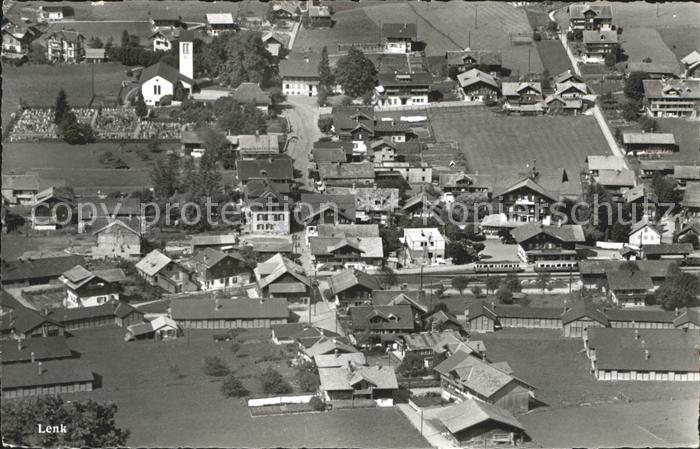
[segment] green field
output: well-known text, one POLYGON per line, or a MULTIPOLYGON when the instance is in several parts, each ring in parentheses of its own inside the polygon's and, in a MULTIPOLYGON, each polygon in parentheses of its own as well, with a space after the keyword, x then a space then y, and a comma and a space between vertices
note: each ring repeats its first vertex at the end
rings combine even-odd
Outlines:
POLYGON ((193 331, 189 339, 185 336, 177 341, 156 343, 149 341, 124 343, 124 328, 106 328, 74 332, 77 336, 69 340, 71 347, 78 351, 93 371, 102 376, 103 387, 90 393, 67 395, 66 399, 74 400, 81 399, 110 400, 118 404, 117 424, 130 429, 132 433, 128 442, 130 446, 175 447, 422 447, 429 446, 397 409, 363 409, 285 416, 252 418, 243 399, 225 399, 219 392, 220 382, 206 377, 201 370, 204 356, 216 355, 225 360, 243 379, 244 384, 256 394, 261 388, 256 374, 265 366, 272 365, 289 379, 292 372, 284 360, 261 362, 259 358, 281 348, 266 342, 270 330, 244 331, 238 340, 246 357, 238 357, 231 349, 231 343, 212 341, 213 331, 193 331))
POLYGON ((570 177, 576 176, 584 166, 586 156, 609 154, 609 148, 593 116, 548 116, 526 117, 497 115, 483 107, 465 107, 463 108, 434 108, 430 110, 431 124, 436 140, 453 140, 458 142, 467 160, 468 169, 473 172, 497 174, 500 166, 518 166, 524 168, 535 159, 538 166, 552 168, 563 167, 567 170, 570 177))
POLYGON ((656 29, 652 28, 629 27, 624 29, 620 37, 623 50, 628 57, 627 62, 641 62, 646 58, 651 58, 652 62, 657 63, 663 63, 677 65, 678 61, 676 57, 663 40, 660 34, 656 29))
POLYGON ((675 54, 676 58, 680 60, 698 48, 698 44, 700 41, 700 27, 682 26, 677 27, 662 27, 657 29, 662 39, 671 51, 675 54))
POLYGON ((548 70, 551 76, 555 76, 567 70, 572 69, 571 62, 562 44, 559 40, 544 40, 542 41, 536 42, 536 45, 540 58, 545 69, 548 70))
POLYGON ((378 42, 381 24, 389 22, 418 23, 418 40, 425 43, 426 56, 443 56, 447 50, 458 50, 466 48, 501 51, 503 60, 503 65, 514 73, 526 74, 529 66, 531 72, 540 72, 544 69, 534 46, 523 45, 515 46, 511 44, 510 33, 520 33, 531 37, 532 31, 524 10, 516 8, 506 3, 484 2, 478 4, 478 9, 472 4, 464 2, 427 3, 423 2, 405 2, 365 6, 343 11, 334 14, 335 25, 332 29, 326 30, 301 29, 295 43, 295 50, 299 51, 309 48, 317 50, 326 45, 331 53, 337 52, 337 43, 368 42, 378 42))

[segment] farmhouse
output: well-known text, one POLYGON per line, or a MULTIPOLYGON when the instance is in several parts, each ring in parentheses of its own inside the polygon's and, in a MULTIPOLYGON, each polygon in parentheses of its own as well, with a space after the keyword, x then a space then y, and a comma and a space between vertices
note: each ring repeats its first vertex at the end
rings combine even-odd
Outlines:
POLYGON ((194 281, 198 284, 200 289, 204 291, 218 290, 242 286, 250 282, 252 271, 246 264, 244 260, 236 253, 227 254, 212 248, 207 248, 198 252, 189 260, 185 262, 193 272, 194 281))
POLYGON ((396 350, 391 353, 400 360, 404 360, 406 356, 410 354, 419 357, 423 360, 423 365, 426 369, 432 367, 436 354, 443 353, 446 347, 458 346, 464 342, 458 332, 450 330, 439 332, 423 332, 419 333, 402 335, 396 342, 396 350))
POLYGON ((241 105, 253 105, 266 114, 269 112, 269 107, 273 104, 269 94, 261 89, 259 83, 244 82, 234 89, 230 96, 241 105))
POLYGON ((335 297, 337 302, 342 306, 357 306, 369 301, 371 301, 372 291, 381 289, 379 282, 374 276, 357 270, 346 270, 332 276, 328 281, 331 294, 335 297))
POLYGON ((568 82, 579 83, 584 83, 584 79, 578 75, 570 69, 568 69, 563 72, 553 77, 553 82, 556 84, 554 85, 568 82))
POLYGON ((438 413, 438 418, 460 445, 469 445, 491 447, 501 443, 515 445, 527 438, 523 425, 508 411, 500 407, 473 398, 469 398, 459 403, 448 407, 438 413))
POLYGON ((119 300, 119 294, 121 290, 120 282, 123 282, 126 278, 124 272, 120 269, 99 270, 92 272, 79 265, 77 265, 63 273, 59 280, 64 284, 66 291, 66 296, 64 300, 64 307, 69 308, 88 307, 101 305, 112 300, 119 300))
POLYGON ((391 54, 407 54, 413 51, 412 46, 417 40, 417 27, 415 23, 384 23, 381 28, 382 44, 384 48, 384 53, 391 54))
POLYGON ((592 30, 609 29, 612 27, 613 15, 611 5, 592 5, 585 3, 583 4, 569 5, 569 26, 571 30, 592 30))
POLYGON ((381 73, 377 76, 378 80, 378 84, 375 88, 375 93, 374 104, 381 106, 404 105, 423 105, 429 103, 429 94, 433 80, 431 74, 427 72, 417 72, 413 73, 381 73))
POLYGON ((441 394, 444 399, 452 398, 459 402, 474 398, 505 409, 515 413, 523 413, 528 411, 530 398, 534 396, 534 387, 515 377, 511 374, 465 351, 460 350, 453 354, 434 368, 441 378, 441 394))
POLYGON ((700 181, 700 165, 674 165, 673 176, 679 186, 684 187, 690 182, 696 182, 700 181))
POLYGON ((50 314, 50 318, 61 324, 67 331, 90 328, 109 326, 115 325, 121 327, 126 327, 133 324, 142 322, 144 318, 144 313, 123 301, 113 300, 101 305, 89 307, 70 308, 62 310, 58 310, 54 311, 50 314))
POLYGON ((158 341, 171 338, 176 338, 179 334, 181 332, 176 322, 172 319, 166 316, 160 316, 150 321, 129 325, 127 328, 127 332, 124 338, 127 341, 146 339, 154 339, 158 341))
POLYGON ((290 221, 291 211, 293 207, 292 201, 288 194, 283 193, 285 184, 270 183, 265 180, 251 180, 245 187, 247 205, 249 209, 248 216, 251 228, 254 232, 283 235, 289 234, 291 225, 290 221))
POLYGON ((680 60, 684 70, 683 74, 685 78, 694 79, 700 79, 700 52, 695 50, 683 58, 680 60))
POLYGON ((236 31, 237 26, 236 26, 233 15, 230 13, 207 13, 206 15, 207 33, 212 36, 217 36, 225 32, 236 31))
POLYGON ((655 288, 649 273, 636 270, 622 269, 620 270, 606 272, 609 293, 613 302, 618 305, 625 307, 637 306, 644 305, 646 297, 652 293, 655 288))
POLYGON ((266 49, 273 57, 277 58, 284 54, 283 50, 287 48, 289 44, 289 35, 272 31, 267 31, 269 32, 264 33, 262 37, 263 44, 264 44, 266 49))
POLYGON ((585 63, 604 63, 606 56, 611 55, 617 59, 617 55, 619 44, 617 30, 587 30, 583 32, 583 40, 584 48, 583 55, 585 63))
POLYGON ((667 79, 663 80, 644 80, 643 83, 645 99, 644 104, 647 114, 653 117, 689 117, 696 116, 700 108, 700 80, 678 80, 667 79))
POLYGON ((298 211, 305 226, 313 226, 325 224, 330 225, 350 224, 355 222, 356 216, 355 203, 355 199, 354 195, 327 195, 315 193, 302 193, 298 211))
POLYGON ((552 94, 545 97, 544 104, 550 114, 575 114, 580 113, 584 107, 584 102, 578 98, 563 98, 556 94, 552 94))
POLYGON ((227 140, 232 144, 240 159, 256 158, 269 157, 280 153, 278 137, 276 135, 260 134, 227 136, 227 140))
POLYGON ((627 168, 626 162, 624 158, 625 157, 609 155, 591 155, 586 157, 586 161, 589 174, 596 180, 599 176, 601 171, 606 170, 623 170, 627 168))
POLYGON ((220 329, 243 328, 269 328, 273 325, 287 323, 289 314, 287 301, 283 299, 269 299, 262 301, 247 299, 217 299, 196 298, 192 299, 171 299, 171 316, 180 328, 195 329, 220 329))
POLYGON ((316 96, 318 93, 318 86, 320 82, 320 78, 318 70, 320 63, 320 55, 312 54, 291 53, 286 59, 280 61, 279 66, 279 74, 282 79, 282 87, 284 95, 316 96))
POLYGON ((135 265, 138 274, 146 280, 151 285, 157 286, 169 293, 176 293, 196 291, 198 287, 190 272, 183 266, 156 249, 149 253, 135 265))
POLYGON ((541 83, 537 82, 503 82, 501 85, 501 93, 505 101, 504 109, 516 112, 529 113, 536 113, 541 112, 541 107, 543 100, 541 83))
POLYGON ((37 22, 53 22, 60 21, 64 19, 64 10, 62 6, 39 6, 37 13, 37 22))
POLYGON ((33 208, 31 218, 32 228, 36 230, 55 230, 67 225, 72 224, 76 221, 72 217, 74 206, 74 195, 70 189, 51 187, 38 193, 33 200, 33 208))
POLYGON ((331 368, 319 368, 320 390, 326 400, 379 400, 388 405, 393 405, 392 393, 399 388, 393 366, 356 366, 350 363, 350 366, 331 368))
POLYGON ((689 183, 683 193, 683 199, 680 205, 683 207, 684 213, 688 219, 696 218, 700 218, 700 183, 689 183))
MULTIPOLYGON (((64 326, 50 318, 31 309, 18 305, 0 316, 0 340, 28 339, 29 338, 42 337, 63 336, 65 332, 64 326)), ((8 294, 3 292, 3 309, 6 307, 8 294)))
POLYGON ((346 342, 346 339, 333 337, 332 338, 322 337, 322 338, 314 342, 311 346, 301 345, 299 354, 301 358, 311 362, 320 355, 351 354, 361 353, 356 348, 346 342))
POLYGON ((351 326, 353 332, 356 336, 364 332, 368 332, 375 335, 381 334, 409 333, 414 331, 415 325, 411 307, 408 305, 398 305, 396 306, 359 306, 350 308, 351 326))
POLYGON ((50 34, 46 42, 47 50, 47 57, 50 62, 62 62, 77 63, 82 61, 85 55, 85 37, 77 31, 71 30, 62 30, 50 34))
POLYGON ((257 179, 266 179, 271 182, 286 183, 290 183, 294 180, 292 159, 287 157, 277 157, 279 158, 255 159, 251 159, 241 160, 237 162, 237 176, 242 186, 245 186, 250 180, 257 179))
POLYGON ((22 259, 11 261, 2 261, 2 276, 1 281, 3 286, 27 286, 53 283, 57 283, 62 273, 77 265, 85 265, 85 260, 82 256, 74 255, 24 260, 26 259, 22 259))
POLYGON ((412 308, 414 315, 421 315, 426 313, 432 308, 432 304, 428 304, 425 290, 410 290, 402 289, 400 290, 377 290, 373 291, 371 296, 372 304, 376 306, 389 306, 408 305, 412 308))
POLYGON ((556 83, 554 89, 556 94, 560 97, 566 99, 579 99, 588 94, 588 89, 585 83, 570 80, 564 82, 556 83))
POLYGON ((577 256, 575 249, 577 243, 584 243, 585 237, 581 225, 563 225, 559 226, 545 225, 533 222, 513 229, 511 234, 518 244, 518 256, 524 262, 531 263, 539 261, 564 260, 575 260, 577 256))
POLYGON ((654 223, 649 221, 645 216, 643 219, 632 225, 629 232, 628 243, 632 246, 639 248, 647 244, 661 244, 662 231, 658 229, 654 223))
POLYGON ((275 2, 272 6, 272 10, 270 13, 273 21, 282 20, 294 20, 298 18, 300 14, 300 9, 296 1, 290 1, 282 0, 284 1, 275 2))
POLYGON ((558 201, 559 197, 552 192, 548 191, 529 176, 518 182, 494 193, 494 198, 499 201, 507 212, 509 219, 520 222, 530 222, 541 221, 545 223, 550 223, 550 206, 558 201))
POLYGON ((636 156, 645 155, 653 155, 668 154, 676 152, 680 149, 677 144, 673 133, 651 133, 623 132, 622 137, 622 144, 627 154, 631 154, 636 156))
POLYGON ((194 254, 201 250, 209 248, 221 251, 227 253, 235 249, 237 244, 237 236, 230 234, 218 234, 214 235, 208 234, 196 234, 191 236, 190 243, 190 252, 194 254))
POLYGON ((314 287, 311 280, 302 266, 278 253, 264 262, 258 264, 254 271, 255 278, 264 297, 281 298, 286 298, 294 302, 308 302, 311 297, 314 287))
POLYGON ((502 53, 485 50, 471 50, 467 49, 462 51, 447 51, 445 56, 448 72, 454 71, 458 74, 474 69, 478 69, 494 77, 500 75, 502 68, 502 53))
POLYGON ((599 185, 612 194, 614 198, 620 198, 623 193, 636 185, 636 180, 635 171, 628 169, 624 169, 620 170, 600 170, 597 182, 599 185))
POLYGON ((181 33, 185 31, 183 28, 178 27, 173 29, 165 28, 156 30, 149 38, 152 42, 154 52, 155 51, 164 51, 168 52, 177 46, 180 39, 181 33))
POLYGON ((319 177, 326 187, 339 186, 351 187, 356 186, 369 185, 373 184, 375 178, 374 169, 374 164, 370 162, 358 162, 356 163, 336 163, 338 164, 327 163, 319 164, 318 169, 319 177))
POLYGON ((77 392, 92 391, 94 387, 94 375, 81 359, 66 359, 32 363, 20 363, 3 366, 2 399, 47 395, 53 395, 77 392))
POLYGON ((494 102, 501 96, 501 89, 499 81, 491 74, 483 72, 478 69, 474 68, 457 75, 457 80, 464 95, 465 100, 471 102, 494 102))
POLYGON ((73 354, 67 343, 66 336, 56 336, 40 338, 18 339, 16 345, 8 343, 2 345, 2 363, 3 367, 9 364, 22 363, 34 363, 39 361, 43 362, 51 360, 55 360, 72 358, 73 354))
POLYGON ((92 247, 92 256, 99 258, 138 258, 141 254, 141 244, 142 236, 139 228, 140 224, 136 229, 120 219, 109 220, 109 223, 93 232, 97 239, 96 246, 92 247))
POLYGON ((667 77, 676 78, 678 77, 678 65, 676 64, 649 62, 631 62, 627 64, 627 73, 629 74, 637 72, 645 74, 645 79, 659 79, 667 77))
POLYGON ((160 29, 172 29, 183 25, 182 19, 177 12, 169 10, 162 10, 151 14, 149 10, 149 19, 151 23, 154 32, 160 29))
POLYGON ((331 11, 329 6, 312 5, 308 7, 307 14, 307 22, 310 27, 315 28, 330 28, 332 25, 331 11))
POLYGON ((309 237, 309 244, 312 257, 316 265, 321 267, 333 269, 352 268, 361 270, 374 269, 380 267, 384 257, 381 241, 381 237, 309 237))

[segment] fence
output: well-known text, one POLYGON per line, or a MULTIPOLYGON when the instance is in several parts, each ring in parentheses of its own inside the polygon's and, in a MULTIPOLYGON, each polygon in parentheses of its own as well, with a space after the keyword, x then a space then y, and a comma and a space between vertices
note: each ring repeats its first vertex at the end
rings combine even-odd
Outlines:
POLYGON ((364 54, 371 53, 383 53, 385 47, 380 43, 338 43, 338 54, 346 54, 351 48, 355 48, 361 50, 364 54))
POLYGON ((304 395, 288 395, 272 397, 254 398, 249 399, 247 403, 249 407, 255 407, 273 405, 290 404, 294 404, 309 403, 311 399, 316 395, 312 394, 306 394, 304 395))
POLYGON ((454 101, 436 102, 424 104, 404 105, 376 106, 374 107, 375 111, 393 111, 416 110, 425 110, 437 108, 460 108, 474 106, 483 106, 483 103, 477 102, 469 102, 458 100, 460 101, 454 101))
POLYGON ((416 377, 412 378, 406 377, 401 377, 397 379, 399 384, 399 385, 409 387, 412 389, 415 388, 419 388, 440 387, 440 379, 434 378, 430 378, 416 377))
POLYGON ((366 399, 342 400, 332 400, 328 401, 329 408, 334 409, 364 408, 370 408, 379 407, 378 400, 366 399))

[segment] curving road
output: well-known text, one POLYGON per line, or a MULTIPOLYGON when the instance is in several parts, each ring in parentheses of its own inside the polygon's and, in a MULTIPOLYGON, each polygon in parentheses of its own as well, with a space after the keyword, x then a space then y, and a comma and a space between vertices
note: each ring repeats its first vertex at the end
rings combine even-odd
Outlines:
POLYGON ((308 187, 309 178, 308 177, 309 157, 313 144, 321 137, 321 133, 317 125, 319 114, 319 108, 316 97, 288 96, 285 103, 286 109, 283 110, 282 116, 286 118, 291 128, 288 132, 289 140, 286 153, 294 160, 294 168, 301 171, 304 185, 308 187))

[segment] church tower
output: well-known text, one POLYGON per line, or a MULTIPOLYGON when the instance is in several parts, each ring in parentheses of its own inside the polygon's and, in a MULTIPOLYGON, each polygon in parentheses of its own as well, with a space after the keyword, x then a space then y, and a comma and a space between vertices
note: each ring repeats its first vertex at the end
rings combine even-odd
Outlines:
MULTIPOLYGON (((179 70, 181 75, 187 79, 194 80, 193 69, 193 36, 191 31, 186 30, 180 33, 179 46, 179 70)), ((191 81, 182 80, 183 85, 191 91, 193 86, 191 81)))

